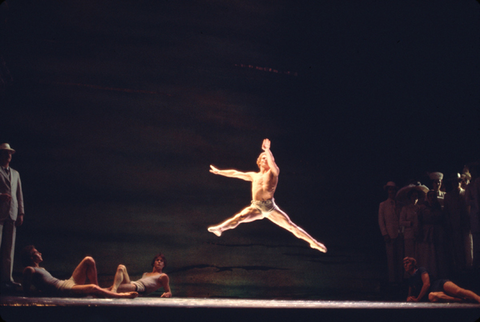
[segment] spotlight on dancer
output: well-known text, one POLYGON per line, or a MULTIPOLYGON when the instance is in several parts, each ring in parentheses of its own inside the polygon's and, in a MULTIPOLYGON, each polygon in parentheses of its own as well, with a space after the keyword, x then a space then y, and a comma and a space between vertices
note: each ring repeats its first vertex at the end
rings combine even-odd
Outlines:
POLYGON ((309 243, 310 247, 317 250, 325 253, 328 249, 324 245, 316 240, 300 227, 293 223, 285 212, 284 212, 275 204, 274 195, 277 186, 280 169, 276 164, 272 153, 270 149, 271 143, 269 139, 264 139, 262 146, 263 151, 258 158, 257 163, 260 172, 242 172, 235 170, 220 170, 212 165, 210 171, 215 174, 252 182, 252 201, 250 205, 234 216, 215 226, 208 227, 208 231, 220 237, 224 231, 236 228, 240 223, 246 223, 266 218, 295 235, 296 237, 309 243))

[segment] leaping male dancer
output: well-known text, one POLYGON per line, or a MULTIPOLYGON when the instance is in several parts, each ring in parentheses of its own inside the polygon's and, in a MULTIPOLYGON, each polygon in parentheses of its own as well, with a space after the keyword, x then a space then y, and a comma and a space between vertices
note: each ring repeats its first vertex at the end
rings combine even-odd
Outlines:
POLYGON ((239 213, 216 226, 210 226, 207 230, 220 237, 223 231, 236 228, 240 223, 246 223, 266 218, 281 227, 289 231, 297 237, 304 240, 309 243, 311 248, 316 249, 325 253, 327 250, 323 244, 317 241, 301 228, 292 222, 286 213, 281 210, 274 202, 274 194, 278 183, 279 169, 274 160, 273 154, 270 150, 271 143, 269 139, 264 139, 262 146, 263 151, 257 159, 257 164, 260 170, 259 172, 240 172, 236 170, 220 170, 211 165, 210 172, 223 176, 241 179, 252 182, 252 200, 251 205, 245 208, 239 213))

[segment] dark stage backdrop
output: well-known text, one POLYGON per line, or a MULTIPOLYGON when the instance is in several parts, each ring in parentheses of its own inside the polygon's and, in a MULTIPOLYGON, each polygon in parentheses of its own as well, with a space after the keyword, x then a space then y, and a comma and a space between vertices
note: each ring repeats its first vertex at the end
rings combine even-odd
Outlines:
MULTIPOLYGON (((133 278, 150 269, 151 258, 159 251, 166 253, 174 296, 200 297, 370 299, 378 297, 386 276, 384 248, 377 221, 378 204, 385 198, 382 186, 391 179, 401 186, 413 179, 426 184, 427 171, 460 172, 465 164, 478 159, 479 103, 480 4, 473 0, 421 1, 147 1, 43 1, 9 0, 0 6, 8 19, 2 30, 1 52, 13 78, 2 90, 0 141, 9 142, 16 151, 11 165, 21 173, 26 205, 25 224, 18 230, 17 251, 32 242, 43 254, 46 269, 65 279, 86 254, 95 257, 102 283, 109 284, 118 264, 125 264, 133 278), (250 183, 209 174, 209 165, 252 172, 264 138, 269 138, 281 173, 276 195, 277 204, 289 214, 292 220, 329 247, 326 255, 309 248, 307 244, 266 220, 242 225, 219 238, 208 232, 207 227, 226 219, 250 203, 250 183)), ((15 277, 20 280, 21 268, 17 260, 15 277)))

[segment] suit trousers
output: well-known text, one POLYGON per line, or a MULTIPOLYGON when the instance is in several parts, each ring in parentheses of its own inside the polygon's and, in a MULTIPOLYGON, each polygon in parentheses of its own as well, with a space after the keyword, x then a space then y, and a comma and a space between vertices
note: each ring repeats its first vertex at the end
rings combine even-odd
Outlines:
POLYGON ((404 242, 403 235, 399 234, 397 238, 392 239, 386 243, 386 247, 388 270, 388 279, 389 283, 398 283, 402 282, 403 278, 403 268, 404 242))
POLYGON ((6 219, 5 221, 0 222, 0 241, 1 263, 1 282, 13 282, 12 271, 13 271, 14 253, 15 246, 16 230, 15 221, 10 219, 6 219))

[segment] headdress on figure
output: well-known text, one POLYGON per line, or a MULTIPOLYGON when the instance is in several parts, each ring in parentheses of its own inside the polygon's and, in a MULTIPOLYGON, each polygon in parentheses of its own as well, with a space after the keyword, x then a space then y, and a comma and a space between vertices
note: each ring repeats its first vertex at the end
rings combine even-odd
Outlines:
POLYGON ((471 178, 470 170, 470 166, 471 165, 468 164, 464 165, 464 166, 462 170, 462 177, 464 174, 469 181, 471 178))
POLYGON ((424 200, 427 193, 428 193, 429 189, 429 188, 419 182, 418 182, 414 184, 410 184, 398 190, 396 197, 397 200, 402 203, 408 203, 411 195, 415 190, 418 194, 419 201, 420 200, 424 200))
POLYGON ((449 179, 450 179, 451 182, 458 182, 462 181, 462 175, 459 174, 461 173, 455 173, 451 175, 449 179))
POLYGON ((398 186, 394 183, 396 182, 390 181, 385 185, 383 186, 384 190, 386 190, 390 187, 398 188, 396 187, 398 186))
POLYGON ((15 153, 15 150, 11 148, 9 144, 8 143, 4 143, 0 145, 0 150, 4 151, 2 150, 10 151, 11 153, 15 153))
POLYGON ((432 180, 443 180, 444 175, 442 174, 444 173, 438 172, 432 172, 434 173, 429 173, 429 178, 432 180))

